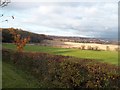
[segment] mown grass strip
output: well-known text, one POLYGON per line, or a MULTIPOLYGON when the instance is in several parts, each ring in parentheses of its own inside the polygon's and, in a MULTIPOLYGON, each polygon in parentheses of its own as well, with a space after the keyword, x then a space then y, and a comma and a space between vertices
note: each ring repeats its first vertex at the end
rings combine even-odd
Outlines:
POLYGON ((41 86, 41 85, 34 77, 29 74, 28 74, 21 70, 17 68, 13 65, 9 63, 3 62, 2 65, 3 63, 3 67, 2 80, 2 84, 3 86, 1 87, 6 88, 40 88, 41 86))

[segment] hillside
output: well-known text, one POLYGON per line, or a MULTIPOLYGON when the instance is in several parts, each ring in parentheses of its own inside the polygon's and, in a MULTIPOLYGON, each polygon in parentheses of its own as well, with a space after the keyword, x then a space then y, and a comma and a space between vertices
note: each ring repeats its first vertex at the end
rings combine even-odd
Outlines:
MULTIPOLYGON (((51 40, 51 38, 46 35, 42 34, 38 34, 26 31, 19 29, 14 29, 15 31, 23 37, 30 36, 31 40, 30 39, 30 43, 39 43, 44 40, 51 40)), ((13 42, 13 38, 9 31, 7 30, 10 28, 2 28, 2 42, 8 43, 12 43, 13 42)))
POLYGON ((35 88, 39 88, 41 87, 37 85, 40 83, 36 80, 38 79, 36 79, 31 75, 17 67, 14 67, 16 66, 10 63, 2 61, 4 62, 1 64, 3 64, 3 68, 2 77, 3 80, 2 85, 3 83, 2 87, 5 88, 9 88, 7 87, 12 88, 32 88, 37 87, 35 88))
POLYGON ((32 83, 33 86, 34 87, 41 86, 43 87, 41 83, 43 83, 44 86, 45 84, 45 88, 88 88, 113 88, 118 89, 120 88, 118 82, 120 79, 119 71, 119 67, 118 66, 107 63, 102 63, 92 59, 85 59, 77 58, 69 56, 54 55, 52 54, 40 52, 18 52, 8 49, 2 49, 3 54, 3 61, 5 62, 4 65, 7 62, 12 63, 10 64, 18 68, 29 73, 26 79, 26 74, 22 74, 20 71, 20 75, 17 68, 17 72, 11 68, 7 64, 4 68, 4 73, 6 73, 3 78, 4 84, 3 84, 5 88, 6 85, 6 88, 10 86, 7 85, 13 84, 13 85, 17 84, 18 87, 20 87, 24 85, 26 88, 26 84, 29 83, 30 83, 29 86, 30 88, 32 83), (32 76, 36 78, 34 79, 31 78, 28 80, 28 76, 32 76), (39 83, 35 82, 33 81, 37 79, 40 83, 39 83), (19 81, 19 83, 14 83, 15 79, 17 81, 19 81), (29 81, 28 83, 29 80, 33 80, 31 84, 29 81), (23 82, 24 84, 20 83, 23 82), (12 77, 13 79, 10 78, 12 77))
POLYGON ((114 45, 118 44, 118 40, 117 39, 113 39, 101 38, 97 38, 83 37, 79 37, 65 36, 48 36, 51 38, 56 41, 70 42, 83 43, 91 43, 104 44, 116 44, 114 45))
MULTIPOLYGON (((118 41, 114 40, 103 39, 95 38, 80 37, 65 36, 55 36, 51 35, 39 34, 31 32, 26 31, 21 29, 13 29, 23 37, 30 36, 31 38, 30 43, 40 43, 45 40, 59 41, 62 42, 69 42, 84 43, 90 43, 105 44, 118 44, 118 41)), ((10 34, 8 30, 10 28, 0 28, 1 31, 2 29, 2 42, 9 43, 13 42, 13 38, 11 34, 10 34)))
MULTIPOLYGON (((56 55, 71 56, 78 58, 90 59, 94 59, 94 60, 102 62, 106 62, 112 64, 118 65, 118 52, 114 51, 101 51, 85 50, 76 49, 68 48, 59 48, 48 46, 32 45, 26 45, 24 49, 24 51, 31 52, 43 52, 52 54, 56 55)), ((16 50, 16 48, 14 44, 3 44, 2 47, 5 48, 9 49, 16 50)))

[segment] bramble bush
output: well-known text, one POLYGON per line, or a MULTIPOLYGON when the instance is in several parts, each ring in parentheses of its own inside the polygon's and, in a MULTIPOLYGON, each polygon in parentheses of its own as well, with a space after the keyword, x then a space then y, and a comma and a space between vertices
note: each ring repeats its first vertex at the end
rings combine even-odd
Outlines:
POLYGON ((51 54, 46 53, 28 52, 18 52, 6 49, 3 49, 2 52, 3 57, 3 61, 10 62, 14 64, 18 67, 27 71, 31 73, 30 74, 34 75, 38 80, 42 82, 46 82, 49 88, 71 88, 120 88, 119 81, 120 83, 120 76, 119 72, 120 70, 119 66, 114 65, 106 63, 102 63, 95 60, 81 59, 68 56, 53 55, 51 54))

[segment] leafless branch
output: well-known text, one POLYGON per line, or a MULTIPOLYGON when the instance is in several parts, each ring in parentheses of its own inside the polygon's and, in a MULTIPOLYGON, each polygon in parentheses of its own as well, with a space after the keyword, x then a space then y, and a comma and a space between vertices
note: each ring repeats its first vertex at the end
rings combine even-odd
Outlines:
POLYGON ((9 0, 0 0, 0 7, 4 7, 8 5, 11 1, 9 0))

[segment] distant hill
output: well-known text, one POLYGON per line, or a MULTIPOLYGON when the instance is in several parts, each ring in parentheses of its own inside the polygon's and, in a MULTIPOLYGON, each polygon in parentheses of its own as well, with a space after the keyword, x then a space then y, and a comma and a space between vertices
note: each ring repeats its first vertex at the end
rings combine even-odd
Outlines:
POLYGON ((68 36, 70 37, 64 36, 48 36, 52 39, 58 41, 70 42, 83 43, 92 43, 105 44, 118 44, 118 41, 117 40, 113 40, 105 38, 95 38, 81 37, 76 37, 68 36))
MULTIPOLYGON (((46 35, 42 34, 38 34, 26 31, 19 29, 14 29, 15 31, 21 35, 21 37, 24 37, 22 38, 29 36, 30 36, 31 40, 30 39, 30 43, 39 43, 43 41, 44 40, 51 40, 51 38, 46 35)), ((8 28, 2 28, 2 42, 8 43, 12 43, 13 41, 13 37, 8 30, 8 28)))
MULTIPOLYGON (((31 38, 30 43, 40 43, 45 40, 53 40, 57 41, 70 42, 85 43, 92 43, 107 44, 118 44, 118 41, 112 40, 114 41, 112 41, 108 39, 102 38, 98 39, 100 38, 94 38, 80 37, 76 37, 68 36, 70 37, 64 36, 57 36, 49 35, 39 34, 31 32, 26 31, 21 29, 13 29, 23 37, 30 36, 31 38)), ((8 28, 2 28, 2 42, 11 43, 13 42, 13 38, 11 34, 9 33, 8 28)))

